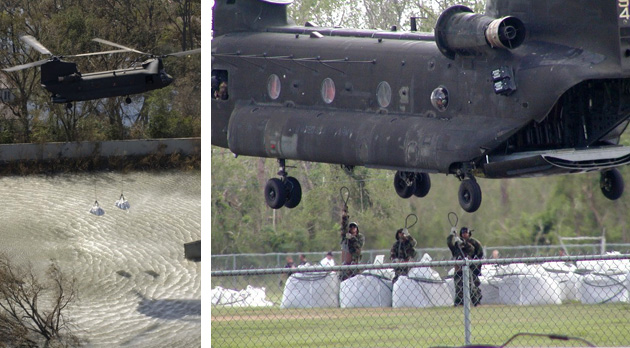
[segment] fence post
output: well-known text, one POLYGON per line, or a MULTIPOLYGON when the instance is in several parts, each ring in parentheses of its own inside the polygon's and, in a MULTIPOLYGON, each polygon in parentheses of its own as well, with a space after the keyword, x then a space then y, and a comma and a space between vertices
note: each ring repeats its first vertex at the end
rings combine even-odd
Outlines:
POLYGON ((471 327, 470 312, 470 275, 469 260, 465 258, 465 263, 462 268, 463 274, 463 287, 464 317, 465 341, 465 345, 471 345, 471 332, 470 325, 471 327))

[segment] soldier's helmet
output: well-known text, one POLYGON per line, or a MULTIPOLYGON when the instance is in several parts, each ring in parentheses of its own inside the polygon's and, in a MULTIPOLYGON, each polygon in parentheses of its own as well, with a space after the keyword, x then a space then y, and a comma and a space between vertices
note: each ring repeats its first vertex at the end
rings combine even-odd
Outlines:
POLYGON ((472 230, 470 230, 466 227, 462 227, 460 230, 459 234, 460 236, 461 237, 463 233, 467 232, 468 234, 469 232, 469 236, 472 236, 472 230))
POLYGON ((399 238, 399 234, 404 232, 404 229, 398 229, 396 232, 395 236, 396 240, 397 240, 401 239, 399 238))
POLYGON ((359 231, 359 227, 357 222, 352 222, 349 224, 349 228, 353 226, 354 226, 358 229, 356 230, 359 231))

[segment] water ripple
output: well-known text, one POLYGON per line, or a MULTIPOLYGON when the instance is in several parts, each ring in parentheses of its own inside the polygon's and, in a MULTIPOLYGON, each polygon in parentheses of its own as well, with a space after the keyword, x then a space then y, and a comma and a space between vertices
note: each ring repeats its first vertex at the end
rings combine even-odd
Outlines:
POLYGON ((200 238, 201 205, 200 190, 200 172, 186 173, 177 172, 155 173, 127 173, 112 173, 60 175, 53 177, 37 176, 0 178, 0 189, 4 198, 0 218, 3 227, 0 231, 0 251, 8 253, 17 262, 30 262, 36 267, 45 268, 50 259, 56 259, 63 271, 76 275, 79 285, 79 299, 68 315, 78 327, 78 333, 94 347, 109 346, 117 347, 138 346, 165 347, 182 346, 191 347, 200 346, 201 308, 200 264, 186 261, 183 256, 183 244, 200 238), (123 191, 132 208, 125 212, 114 205, 123 191), (105 211, 105 215, 98 217, 87 212, 96 199, 105 211))

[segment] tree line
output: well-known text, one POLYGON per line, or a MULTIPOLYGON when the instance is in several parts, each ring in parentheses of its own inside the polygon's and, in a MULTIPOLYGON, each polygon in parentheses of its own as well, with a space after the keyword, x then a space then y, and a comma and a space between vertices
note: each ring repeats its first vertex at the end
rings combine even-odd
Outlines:
MULTIPOLYGON (((630 195, 626 192, 619 200, 611 201, 605 198, 599 190, 599 173, 582 174, 522 179, 479 179, 483 194, 482 207, 474 214, 466 213, 460 208, 457 198, 459 182, 453 175, 431 174, 432 189, 426 197, 405 199, 398 197, 393 187, 394 171, 357 167, 351 172, 338 165, 295 161, 289 161, 290 173, 302 183, 302 202, 295 208, 274 210, 267 207, 263 195, 264 185, 269 178, 276 177, 277 160, 240 156, 236 158, 226 149, 213 147, 211 151, 211 250, 213 254, 285 252, 318 252, 339 249, 340 214, 344 199, 339 191, 346 186, 350 192, 348 203, 350 219, 359 223, 361 232, 366 236, 365 249, 388 249, 394 241, 394 232, 404 226, 408 214, 415 214, 419 221, 409 232, 418 240, 419 247, 444 247, 446 237, 451 227, 447 215, 454 211, 459 217, 459 227, 466 226, 475 230, 475 235, 484 245, 503 246, 532 245, 559 245, 558 237, 601 236, 604 232, 608 243, 630 243, 630 227, 627 216, 630 206, 630 195)), ((625 166, 620 170, 625 178, 630 178, 630 170, 625 166)))
MULTIPOLYGON (((175 78, 174 83, 163 89, 132 96, 132 103, 127 105, 123 97, 77 102, 73 108, 67 109, 65 104, 52 104, 49 93, 40 85, 40 68, 32 68, 10 73, 1 71, 0 88, 10 90, 15 98, 11 100, 3 100, 0 109, 0 143, 20 143, 95 140, 109 140, 199 136, 201 132, 201 58, 198 54, 179 58, 168 58, 165 62, 166 71, 175 78)), ((49 0, 39 1, 17 0, 3 0, 0 4, 0 68, 6 68, 46 58, 20 40, 22 35, 32 35, 56 56, 110 50, 91 40, 97 37, 157 55, 198 48, 201 41, 201 0, 144 0, 130 1, 108 0, 49 0)), ((140 64, 147 57, 127 53, 114 55, 68 58, 77 63, 79 71, 84 72, 114 70, 140 64)))
MULTIPOLYGON (((607 200, 600 192, 598 173, 526 179, 478 180, 484 194, 481 208, 474 214, 465 213, 456 201, 459 182, 455 177, 446 175, 431 175, 432 189, 425 198, 400 199, 396 194, 393 185, 394 172, 358 167, 351 172, 337 165, 288 161, 290 173, 302 183, 303 196, 300 205, 293 209, 271 210, 265 203, 263 196, 264 185, 269 178, 276 177, 277 165, 276 160, 239 156, 236 160, 229 150, 213 147, 211 151, 211 250, 213 254, 285 252, 338 250, 339 246, 339 223, 342 204, 340 189, 345 186, 350 190, 349 205, 350 220, 359 222, 361 231, 366 237, 365 249, 388 249, 394 241, 394 231, 405 226, 405 218, 414 213, 420 221, 409 231, 418 241, 419 247, 445 247, 445 237, 451 228, 447 215, 452 211, 459 215, 459 227, 465 225, 475 230, 475 237, 487 245, 506 246, 559 244, 558 237, 601 236, 604 232, 608 242, 630 243, 630 229, 627 218, 630 201, 628 192, 616 201, 607 200)), ((431 31, 441 12, 456 2, 451 0, 424 1, 386 0, 340 1, 328 0, 298 0, 288 7, 290 16, 299 26, 308 21, 318 25, 390 30, 394 25, 399 30, 409 30, 409 17, 415 16, 420 18, 418 31, 431 31)), ((484 13, 484 0, 457 1, 479 13, 484 13)), ((630 171, 625 167, 620 169, 625 178, 630 178, 630 171)), ((626 137, 621 139, 626 145, 630 143, 626 137)))

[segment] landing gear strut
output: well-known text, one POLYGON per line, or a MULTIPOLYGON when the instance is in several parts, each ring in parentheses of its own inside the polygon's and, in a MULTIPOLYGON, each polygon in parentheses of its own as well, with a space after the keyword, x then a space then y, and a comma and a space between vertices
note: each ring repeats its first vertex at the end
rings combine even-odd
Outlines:
POLYGON ((417 173, 413 172, 397 171, 394 178, 394 186, 398 195, 403 198, 409 198, 413 195, 419 197, 423 197, 427 195, 431 187, 431 183, 429 175, 426 173, 417 173))
POLYGON ((621 197, 623 193, 624 189, 624 183, 623 178, 621 174, 618 169, 615 168, 601 172, 600 183, 600 187, 605 197, 611 200, 615 200, 621 197))
POLYGON ((272 178, 266 183, 264 191, 265 199, 268 206, 273 209, 278 209, 282 207, 293 208, 300 204, 302 193, 301 186, 299 182, 296 178, 288 176, 288 174, 285 170, 285 159, 278 159, 278 163, 280 168, 278 172, 279 178, 272 178))

